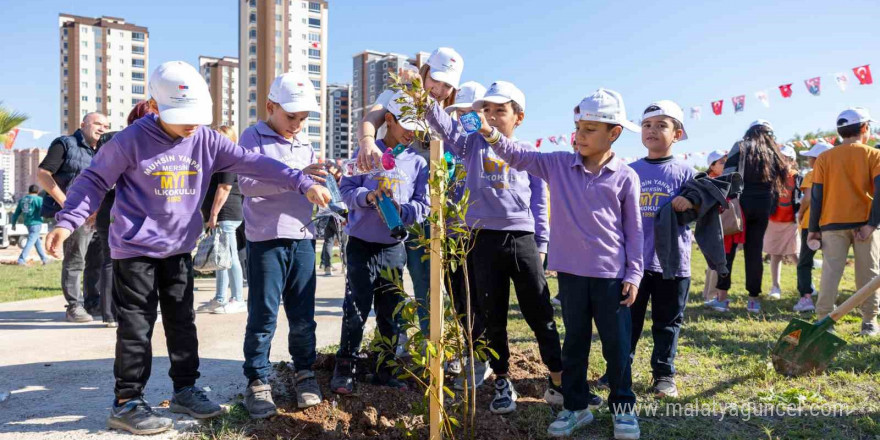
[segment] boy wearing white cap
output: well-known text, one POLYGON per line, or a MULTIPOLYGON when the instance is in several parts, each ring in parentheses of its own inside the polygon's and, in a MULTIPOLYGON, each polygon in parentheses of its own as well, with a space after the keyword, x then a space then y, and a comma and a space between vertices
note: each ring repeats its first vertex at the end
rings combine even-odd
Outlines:
POLYGON ((477 101, 483 98, 486 92, 486 88, 478 82, 472 81, 464 82, 455 94, 455 103, 445 107, 445 111, 451 114, 452 116, 454 111, 457 112, 453 115, 457 117, 473 110, 473 104, 477 101))
POLYGON ((679 225, 678 236, 679 264, 672 278, 666 279, 656 252, 654 240, 654 218, 664 205, 670 202, 677 213, 693 208, 693 204, 685 198, 678 195, 685 183, 696 175, 696 171, 690 166, 674 157, 672 150, 674 144, 688 138, 683 126, 683 111, 674 101, 662 100, 651 104, 643 112, 641 126, 642 143, 648 151, 648 156, 629 165, 639 176, 641 190, 640 207, 644 239, 644 275, 641 281, 637 298, 631 309, 633 327, 630 352, 634 359, 637 343, 641 335, 649 302, 652 310, 652 334, 654 345, 650 361, 653 375, 652 390, 656 397, 675 397, 679 394, 674 379, 675 373, 674 361, 690 285, 691 234, 688 225, 679 225))
MULTIPOLYGON (((475 379, 480 382, 495 370, 495 396, 490 405, 490 411, 499 415, 515 411, 518 396, 508 378, 510 353, 507 338, 507 322, 511 279, 514 285, 523 315, 536 337, 542 359, 550 371, 545 398, 549 403, 561 403, 562 367, 561 350, 542 262, 548 241, 546 198, 543 181, 522 171, 514 170, 490 148, 490 143, 482 136, 466 135, 459 122, 444 112, 440 105, 434 105, 426 115, 427 122, 442 136, 446 150, 462 158, 467 174, 465 185, 471 201, 465 220, 468 227, 474 228, 473 246, 469 256, 474 267, 475 296, 481 301, 480 312, 485 320, 485 335, 489 346, 498 354, 498 358, 490 357, 489 364, 493 367, 475 379)), ((511 83, 497 80, 473 107, 481 109, 483 129, 511 137, 525 117, 525 98, 523 93, 511 83)), ((516 141, 521 147, 536 152, 534 145, 516 141)), ((475 334, 474 340, 482 335, 475 334)))
POLYGON ((303 193, 314 203, 324 205, 331 200, 329 192, 303 173, 273 159, 249 153, 219 133, 203 126, 212 122, 212 104, 206 83, 197 70, 184 62, 174 61, 161 64, 150 77, 151 103, 158 107, 158 115, 145 116, 117 134, 101 148, 92 163, 71 186, 64 208, 56 215, 57 225, 47 238, 47 250, 56 256, 63 241, 97 209, 109 188, 116 184, 116 197, 112 212, 109 243, 114 266, 114 299, 118 312, 117 342, 114 368, 116 397, 107 422, 108 427, 138 434, 154 434, 171 429, 172 419, 157 416, 142 396, 150 374, 152 357, 150 338, 160 303, 171 365, 169 373, 175 387, 170 406, 172 412, 185 413, 197 418, 214 417, 222 412, 221 406, 210 401, 202 389, 194 386, 199 374, 198 342, 193 307, 193 276, 191 252, 204 226, 199 210, 214 172, 232 172, 303 193))
MULTIPOLYGON (((399 326, 396 316, 402 297, 392 282, 382 276, 381 271, 390 271, 400 277, 407 262, 407 254, 403 244, 406 237, 393 236, 377 207, 380 200, 390 197, 399 210, 401 222, 406 226, 423 222, 429 213, 428 198, 428 170, 426 160, 409 146, 415 138, 414 130, 423 129, 422 122, 403 117, 402 107, 413 104, 403 93, 397 92, 392 98, 385 118, 388 128, 385 138, 378 141, 383 149, 406 145, 402 152, 395 151, 395 168, 378 174, 343 177, 340 183, 340 190, 343 200, 350 209, 345 231, 350 238, 346 247, 347 275, 347 287, 343 304, 342 328, 334 372, 330 385, 333 392, 345 395, 355 392, 357 358, 363 337, 364 327, 371 310, 375 306, 376 325, 382 337, 391 342, 390 346, 382 342, 381 347, 390 353, 395 353, 399 341, 397 337, 399 326)), ((397 378, 390 359, 384 357, 373 377, 373 384, 406 390, 406 384, 397 378)))
POLYGON ((480 131, 495 153, 511 167, 547 181, 551 187, 550 269, 558 272, 563 319, 566 329, 562 360, 563 366, 562 387, 564 408, 548 428, 548 435, 555 437, 571 435, 574 430, 592 421, 587 373, 593 320, 599 333, 606 362, 610 388, 608 404, 613 416, 615 439, 638 439, 640 434, 638 422, 633 412, 636 399, 631 386, 631 365, 630 361, 631 323, 630 307, 636 301, 642 274, 643 235, 639 210, 640 183, 636 172, 611 151, 611 146, 620 136, 623 128, 638 132, 640 127, 627 120, 622 97, 612 90, 600 89, 581 101, 574 110, 577 152, 541 153, 511 139, 484 120, 480 131))
MULTIPOLYGON (((866 145, 870 132, 870 124, 874 122, 865 108, 857 107, 843 111, 837 118, 838 134, 844 139, 842 144, 819 155, 814 167, 808 240, 820 240, 823 253, 823 265, 816 311, 820 319, 826 317, 835 307, 839 284, 851 246, 855 259, 856 289, 860 288, 880 272, 880 234, 876 231, 880 221, 880 151, 866 145)), ((876 318, 880 308, 880 293, 876 292, 861 305, 862 323, 860 335, 867 336, 880 334, 876 318)))
POLYGON ((800 186, 802 193, 802 198, 798 214, 801 241, 797 269, 797 286, 800 296, 798 303, 794 306, 793 310, 799 312, 810 312, 815 310, 813 299, 815 289, 812 280, 812 272, 814 264, 814 259, 817 249, 812 249, 808 240, 812 182, 813 176, 813 169, 818 156, 833 147, 822 140, 814 145, 808 151, 800 151, 801 155, 808 158, 808 164, 810 169, 803 178, 800 186))
MULTIPOLYGON (((247 379, 244 404, 253 418, 266 418, 276 413, 268 378, 272 368, 269 358, 272 339, 275 332, 279 308, 282 301, 289 324, 288 346, 295 372, 295 389, 298 408, 304 408, 320 404, 322 396, 312 368, 316 358, 316 323, 314 319, 316 279, 314 226, 310 220, 313 208, 312 203, 300 193, 253 178, 241 177, 239 184, 245 199, 243 206, 249 259, 248 270, 249 289, 247 326, 244 341, 244 374, 247 379)), ((241 136, 240 145, 249 152, 272 158, 313 176, 316 181, 323 182, 323 176, 330 178, 317 161, 311 145, 297 138, 311 112, 320 112, 312 83, 305 74, 286 73, 275 78, 270 87, 266 105, 267 119, 245 129, 241 136)))
MULTIPOLYGON (((463 58, 453 48, 441 47, 433 52, 418 71, 424 88, 434 100, 450 104, 456 100, 455 90, 459 85, 464 65, 463 58)), ((359 125, 357 159, 361 169, 381 168, 381 157, 383 153, 377 146, 377 136, 382 136, 378 128, 383 126, 388 112, 393 91, 387 90, 377 98, 376 104, 366 110, 363 118, 359 125)), ((426 255, 425 249, 419 246, 414 236, 406 243, 407 267, 413 283, 414 297, 423 306, 418 308, 422 333, 428 334, 429 318, 427 309, 430 284, 430 261, 422 258, 426 255)), ((430 152, 427 143, 416 141, 409 146, 428 162, 430 152)), ((401 334, 401 341, 407 336, 401 334)))

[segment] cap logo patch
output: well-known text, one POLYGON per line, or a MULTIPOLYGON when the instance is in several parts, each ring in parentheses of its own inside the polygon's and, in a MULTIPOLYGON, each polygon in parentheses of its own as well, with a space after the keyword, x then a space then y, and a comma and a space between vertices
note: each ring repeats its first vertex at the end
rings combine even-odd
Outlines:
POLYGON ((178 85, 178 89, 181 90, 188 90, 189 87, 186 85, 178 85))

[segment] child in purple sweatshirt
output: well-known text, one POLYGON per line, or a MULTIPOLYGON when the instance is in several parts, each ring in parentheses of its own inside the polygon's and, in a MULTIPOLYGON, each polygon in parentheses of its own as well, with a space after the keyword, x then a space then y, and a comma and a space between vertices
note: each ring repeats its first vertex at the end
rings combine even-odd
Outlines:
MULTIPOLYGON (((437 104, 427 114, 427 122, 443 137, 445 148, 463 159, 467 176, 465 184, 471 201, 465 219, 468 227, 475 229, 472 250, 469 255, 473 264, 474 283, 485 325, 488 344, 499 356, 490 358, 491 370, 486 368, 486 376, 495 373, 495 395, 490 405, 490 411, 496 414, 510 413, 516 409, 517 394, 508 378, 510 356, 507 337, 507 321, 511 279, 514 285, 522 313, 537 339, 542 359, 550 371, 545 399, 550 404, 562 404, 562 359, 558 332, 556 328, 542 261, 547 251, 548 242, 546 196, 542 179, 514 169, 491 149, 489 144, 482 136, 466 134, 455 121, 437 104)), ((493 84, 482 98, 474 103, 474 108, 480 108, 486 116, 485 128, 494 128, 510 138, 524 117, 525 95, 511 83, 499 80, 493 84)), ((517 142, 519 148, 536 151, 532 145, 517 142)))
POLYGON ((114 266, 114 300, 119 314, 114 372, 116 397, 107 421, 108 427, 138 434, 155 434, 172 428, 172 419, 157 416, 142 396, 151 371, 152 353, 150 340, 160 304, 171 366, 169 373, 175 385, 170 410, 201 418, 214 417, 222 412, 221 407, 208 399, 203 390, 194 386, 199 374, 198 344, 193 306, 193 274, 191 253, 202 230, 203 221, 199 210, 214 172, 226 171, 260 179, 278 186, 303 193, 313 202, 324 206, 330 199, 330 193, 303 173, 273 159, 247 152, 220 134, 203 126, 212 122, 212 104, 206 83, 197 70, 184 62, 172 61, 160 65, 150 77, 151 104, 157 107, 158 115, 148 115, 120 132, 99 151, 92 163, 71 186, 63 209, 56 215, 57 225, 47 238, 47 250, 57 256, 64 240, 98 208, 106 192, 116 184, 116 199, 112 211, 109 243, 114 266))
MULTIPOLYGON (((376 324, 381 336, 395 342, 382 348, 393 355, 396 351, 399 326, 394 312, 404 298, 390 281, 382 277, 380 271, 389 269, 401 276, 407 257, 403 239, 394 238, 376 207, 377 202, 383 198, 391 198, 398 208, 402 222, 407 226, 424 221, 429 212, 427 162, 410 146, 395 157, 396 168, 374 175, 361 175, 341 178, 340 187, 342 198, 350 209, 345 230, 350 238, 345 249, 347 260, 347 287, 343 304, 343 318, 341 335, 331 387, 335 393, 346 395, 355 391, 356 360, 363 337, 364 325, 375 303, 376 324)), ((393 148, 399 144, 410 145, 414 139, 414 130, 419 128, 417 121, 401 118, 406 99, 402 93, 397 92, 390 101, 385 118, 387 129, 384 139, 376 141, 380 148, 393 148)), ((405 390, 406 385, 397 378, 387 361, 380 364, 372 383, 405 390)))
POLYGON ((642 277, 643 236, 639 208, 640 185, 637 174, 611 151, 611 146, 619 137, 623 127, 637 132, 639 127, 627 120, 622 98, 615 91, 600 89, 583 100, 574 110, 577 152, 556 152, 544 154, 522 146, 486 124, 485 115, 480 132, 492 149, 512 167, 548 181, 551 188, 551 232, 549 269, 557 271, 564 323, 566 331, 562 357, 564 408, 548 429, 548 435, 555 437, 568 436, 576 429, 593 421, 589 407, 589 387, 586 383, 593 319, 602 343, 603 354, 608 366, 610 389, 608 403, 613 415, 615 439, 639 439, 638 423, 633 413, 635 396, 631 389, 630 352, 631 324, 630 307, 636 299, 638 285, 642 277))

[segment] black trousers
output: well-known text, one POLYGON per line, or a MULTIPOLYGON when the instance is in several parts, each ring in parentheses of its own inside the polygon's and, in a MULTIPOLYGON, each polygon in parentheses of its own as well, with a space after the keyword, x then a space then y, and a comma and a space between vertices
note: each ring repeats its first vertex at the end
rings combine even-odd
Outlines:
POLYGON ((636 346, 643 329, 647 308, 650 301, 652 317, 652 326, 651 331, 654 343, 651 359, 651 365, 654 378, 671 377, 675 375, 674 359, 676 355, 679 336, 683 321, 685 308, 688 297, 690 282, 690 277, 676 277, 672 279, 664 280, 661 272, 645 271, 636 300, 631 308, 632 323, 631 360, 635 354, 636 346))
POLYGON ((100 295, 102 314, 104 322, 116 322, 116 313, 113 300, 113 262, 109 245, 109 230, 97 229, 95 235, 100 243, 102 260, 101 266, 100 277, 97 287, 100 295))
MULTIPOLYGON (((763 241, 773 206, 773 201, 770 197, 765 199, 743 198, 741 204, 745 225, 745 237, 744 250, 745 258, 746 289, 750 297, 756 298, 760 295, 764 269, 763 258, 763 241)), ((721 290, 729 290, 731 286, 731 275, 725 277, 719 276, 716 287, 721 290)), ((727 255, 727 268, 731 273, 736 253, 737 246, 735 244, 727 255)))
POLYGON ((816 251, 811 250, 807 243, 808 229, 801 229, 801 244, 797 268, 797 287, 801 297, 814 292, 814 286, 812 280, 812 273, 816 251))
POLYGON ((564 366, 562 382, 565 409, 575 411, 587 409, 590 394, 587 379, 587 373, 592 337, 592 325, 594 320, 600 337, 603 356, 607 363, 606 372, 610 390, 608 400, 609 407, 614 415, 632 411, 637 398, 632 390, 630 347, 632 327, 631 310, 620 304, 622 297, 622 280, 586 277, 560 272, 558 277, 563 319, 566 331, 563 349, 563 360, 564 366))
POLYGON ((456 314, 459 318, 460 325, 464 331, 465 341, 467 345, 467 330, 468 326, 467 315, 467 292, 466 287, 470 286, 470 299, 471 323, 472 327, 471 336, 471 340, 475 341, 483 337, 485 333, 484 313, 481 310, 476 288, 473 259, 469 253, 466 261, 468 272, 467 281, 465 278, 465 269, 461 266, 457 266, 454 271, 448 266, 445 272, 449 274, 448 279, 443 280, 446 284, 447 291, 452 298, 452 303, 456 314))
POLYGON ((171 365, 169 372, 175 389, 193 385, 199 376, 198 342, 193 305, 193 278, 192 259, 190 254, 181 254, 160 259, 145 257, 113 260, 113 271, 115 279, 114 300, 117 312, 118 326, 114 370, 116 380, 115 391, 117 399, 128 399, 141 396, 151 373, 152 355, 151 339, 157 314, 157 307, 161 305, 167 347, 171 365))
POLYGON ((543 361, 551 372, 562 371, 560 339, 553 317, 554 313, 549 294, 549 290, 533 233, 521 231, 478 230, 475 235, 472 251, 475 281, 480 308, 484 315, 488 345, 498 354, 499 358, 490 357, 490 364, 496 374, 508 374, 510 354, 508 344, 507 325, 510 295, 510 282, 513 282, 521 313, 535 335, 543 361))
MULTIPOLYGON (((83 274, 83 307, 90 311, 96 309, 103 310, 104 300, 102 296, 103 292, 100 288, 100 282, 105 270, 103 246, 96 230, 91 236, 88 246, 85 258, 85 266, 83 274)), ((106 319, 106 312, 104 316, 106 319)))

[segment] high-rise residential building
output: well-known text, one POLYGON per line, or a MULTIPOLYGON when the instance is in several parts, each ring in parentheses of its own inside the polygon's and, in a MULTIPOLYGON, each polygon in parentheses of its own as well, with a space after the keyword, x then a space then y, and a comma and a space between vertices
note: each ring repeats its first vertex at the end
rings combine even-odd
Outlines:
POLYGON ((213 58, 215 57, 199 56, 199 69, 206 80, 213 103, 213 127, 224 125, 231 127, 238 134, 245 128, 241 126, 237 102, 239 98, 239 60, 233 57, 213 58))
POLYGON ((351 107, 350 102, 351 84, 332 84, 327 87, 326 126, 327 137, 326 142, 327 147, 326 154, 326 159, 350 158, 353 151, 351 140, 353 136, 353 123, 351 119, 351 107))
POLYGON ((15 154, 10 150, 0 150, 0 177, 0 181, 2 181, 2 192, 0 192, 0 202, 5 201, 11 201, 15 192, 15 154))
POLYGON ((15 157, 14 162, 15 183, 14 196, 18 198, 28 193, 28 187, 33 184, 37 184, 37 174, 39 165, 47 154, 48 149, 33 148, 29 149, 13 149, 15 157))
POLYGON ((122 18, 109 17, 91 18, 59 13, 61 75, 60 80, 60 134, 70 134, 80 127, 83 116, 90 112, 99 112, 108 116, 111 130, 120 130, 127 125, 126 119, 133 105, 148 97, 147 85, 149 46, 149 34, 147 28, 128 23, 122 18))
POLYGON ((414 57, 393 53, 385 53, 368 50, 353 56, 353 77, 351 97, 351 108, 352 118, 355 124, 362 119, 364 110, 375 102, 376 98, 392 84, 391 73, 401 75, 405 66, 410 65, 419 67, 426 62, 430 54, 425 52, 419 52, 414 57))
MULTIPOLYGON (((239 96, 238 100, 240 121, 243 128, 254 124, 267 116, 266 104, 270 85, 276 76, 289 72, 300 72, 308 75, 315 89, 321 110, 326 109, 326 92, 328 5, 326 0, 309 1, 293 0, 239 0, 239 96)), ((325 157, 325 118, 316 112, 310 116, 303 130, 317 154, 325 157)))

